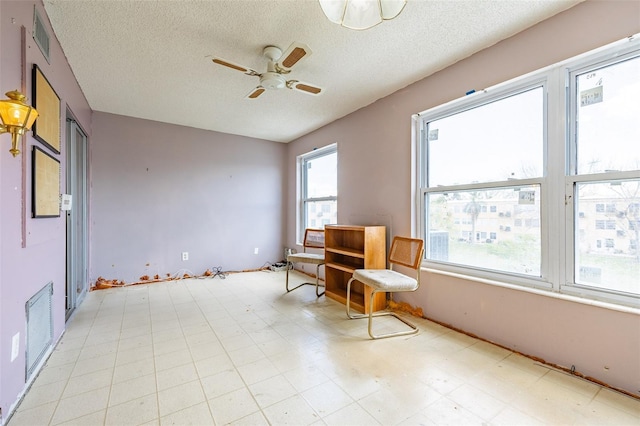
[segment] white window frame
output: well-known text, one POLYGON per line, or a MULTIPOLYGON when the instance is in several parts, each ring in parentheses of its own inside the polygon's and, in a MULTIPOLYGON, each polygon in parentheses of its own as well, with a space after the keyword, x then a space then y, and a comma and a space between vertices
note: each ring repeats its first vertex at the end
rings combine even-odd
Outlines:
POLYGON ((324 147, 316 149, 308 153, 297 156, 298 185, 297 221, 296 227, 297 231, 297 244, 301 244, 304 237, 305 229, 305 225, 307 222, 305 204, 309 202, 328 201, 337 201, 337 194, 334 196, 312 198, 307 196, 307 162, 328 155, 337 154, 337 142, 324 147))
POLYGON ((422 266, 433 270, 456 274, 489 283, 500 285, 528 287, 621 305, 640 307, 640 297, 623 295, 577 285, 574 281, 574 234, 579 215, 574 206, 574 189, 578 183, 628 179, 638 177, 638 171, 615 172, 590 175, 575 175, 575 129, 571 123, 575 116, 572 104, 575 94, 571 92, 571 77, 589 68, 597 68, 623 60, 640 52, 640 39, 637 35, 593 51, 472 94, 414 115, 414 184, 416 189, 414 205, 416 234, 427 241, 427 219, 426 194, 436 192, 511 186, 513 182, 507 181, 429 188, 427 180, 427 147, 425 141, 425 123, 490 102, 540 84, 544 85, 544 115, 543 170, 542 177, 516 181, 522 185, 533 183, 540 185, 541 197, 540 218, 541 240, 541 274, 539 278, 467 266, 448 264, 423 258, 422 266))
MULTIPOLYGON (((544 194, 545 182, 546 164, 543 160, 543 171, 542 176, 535 178, 501 181, 495 181, 446 186, 429 187, 427 182, 428 176, 425 165, 428 164, 426 138, 425 123, 437 120, 467 110, 504 99, 514 95, 538 88, 542 88, 543 94, 543 116, 547 117, 547 106, 548 90, 547 75, 543 73, 537 73, 521 79, 492 87, 432 109, 419 114, 417 122, 420 139, 418 146, 418 159, 419 163, 416 167, 420 174, 418 185, 419 190, 418 211, 417 215, 418 221, 419 235, 427 241, 427 232, 428 228, 426 210, 426 202, 427 194, 451 191, 506 189, 512 187, 531 185, 540 185, 540 194, 544 194)), ((545 274, 546 266, 548 262, 548 253, 546 249, 544 230, 541 230, 541 277, 537 277, 507 272, 499 272, 472 266, 466 266, 447 263, 426 259, 426 249, 422 265, 426 267, 464 275, 470 275, 489 280, 504 280, 508 277, 509 282, 530 287, 551 289, 548 278, 545 274)), ((546 117, 543 121, 543 151, 546 152, 547 139, 546 122, 546 117)), ((543 197, 540 208, 541 222, 545 216, 543 210, 546 204, 543 197)))
MULTIPOLYGON (((605 300, 636 307, 640 307, 639 297, 629 296, 575 283, 575 238, 576 228, 573 217, 579 217, 575 205, 577 187, 580 183, 619 181, 631 179, 636 179, 640 176, 638 170, 626 171, 616 171, 592 174, 577 174, 577 124, 575 118, 577 114, 576 105, 572 100, 576 99, 576 76, 597 69, 618 63, 640 55, 640 37, 637 35, 598 50, 592 54, 585 55, 565 66, 567 102, 567 114, 566 145, 567 157, 565 179, 565 200, 567 207, 564 212, 567 225, 564 233, 565 237, 564 245, 567 262, 562 283, 560 287, 561 292, 582 297, 605 300)), ((606 239, 602 240, 602 248, 608 247, 606 239)), ((605 212, 607 207, 605 202, 604 208, 605 212)), ((605 230, 608 228, 605 222, 605 230)))

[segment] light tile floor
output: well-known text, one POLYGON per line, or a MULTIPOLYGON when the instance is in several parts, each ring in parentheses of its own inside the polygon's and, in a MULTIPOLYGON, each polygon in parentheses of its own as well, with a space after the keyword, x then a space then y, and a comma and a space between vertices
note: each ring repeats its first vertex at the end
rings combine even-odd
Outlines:
MULTIPOLYGON (((171 425, 175 424, 302 425, 403 425, 464 424, 523 425, 547 424, 640 425, 640 401, 539 364, 530 359, 425 320, 414 318, 421 330, 417 335, 374 341, 368 339, 365 320, 347 320, 343 305, 323 297, 316 299, 312 286, 305 286, 290 293, 284 293, 284 272, 254 272, 229 275, 226 279, 193 279, 90 292, 69 322, 66 331, 8 425, 171 425)), ((391 318, 378 318, 381 329, 399 325, 391 318)), ((297 283, 307 278, 294 273, 297 283)))

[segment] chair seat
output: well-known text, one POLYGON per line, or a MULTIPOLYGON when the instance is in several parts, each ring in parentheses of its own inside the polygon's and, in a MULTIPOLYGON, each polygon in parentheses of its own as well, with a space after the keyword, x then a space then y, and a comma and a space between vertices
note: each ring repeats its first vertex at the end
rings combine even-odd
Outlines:
POLYGON ((417 289, 418 283, 416 279, 410 277, 395 271, 387 269, 378 270, 372 269, 359 269, 354 271, 353 278, 363 283, 376 290, 395 291, 412 291, 417 289))
POLYGON ((296 253, 294 254, 290 254, 287 258, 288 262, 301 262, 315 264, 324 264, 325 262, 324 258, 324 254, 302 253, 296 253))

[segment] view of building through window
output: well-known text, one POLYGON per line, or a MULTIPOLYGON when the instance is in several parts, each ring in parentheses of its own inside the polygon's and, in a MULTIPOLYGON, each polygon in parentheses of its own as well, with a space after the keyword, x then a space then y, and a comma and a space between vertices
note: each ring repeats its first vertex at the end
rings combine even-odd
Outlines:
POLYGON ((429 229, 430 249, 429 258, 432 260, 529 275, 540 276, 540 247, 541 243, 540 226, 540 191, 538 186, 499 189, 456 191, 444 193, 430 193, 427 199, 429 206, 429 229))
POLYGON ((300 224, 299 234, 301 239, 305 228, 323 229, 326 224, 337 224, 337 148, 335 144, 320 150, 311 152, 298 158, 301 179, 300 186, 301 191, 300 224))
POLYGON ((576 228, 576 283, 629 293, 637 292, 640 279, 640 252, 637 247, 640 236, 640 180, 630 180, 599 183, 578 183, 576 206, 578 213, 576 228))
POLYGON ((540 86, 524 90, 432 120, 427 122, 428 167, 428 188, 426 192, 427 231, 428 245, 427 256, 430 260, 540 277, 541 271, 540 198, 540 185, 513 185, 522 180, 541 178, 543 167, 544 126, 543 88, 540 86))
POLYGON ((576 111, 575 150, 576 154, 575 183, 575 282, 580 285, 631 294, 640 294, 640 252, 638 245, 640 238, 640 179, 626 178, 626 171, 640 171, 640 58, 636 57, 581 72, 575 73, 575 90, 574 107, 576 111), (619 179, 602 180, 602 173, 619 179))
POLYGON ((640 306, 640 41, 630 38, 606 48, 477 93, 421 113, 418 124, 421 140, 419 162, 421 194, 418 215, 426 246, 425 259, 435 267, 501 280, 504 273, 519 276, 505 281, 572 294, 640 306))

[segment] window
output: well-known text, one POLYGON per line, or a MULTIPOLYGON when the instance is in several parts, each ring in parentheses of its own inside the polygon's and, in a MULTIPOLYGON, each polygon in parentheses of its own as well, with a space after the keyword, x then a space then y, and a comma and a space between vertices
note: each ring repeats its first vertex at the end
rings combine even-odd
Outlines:
POLYGON ((337 145, 333 144, 324 148, 318 149, 298 157, 299 174, 298 241, 302 241, 305 228, 322 228, 327 224, 337 224, 337 145))
POLYGON ((482 91, 418 114, 416 121, 418 139, 416 176, 419 195, 417 206, 418 227, 426 242, 425 262, 429 267, 516 284, 636 306, 640 306, 640 213, 640 62, 640 39, 632 37, 602 49, 482 91), (430 244, 435 235, 449 239, 446 253, 433 253, 430 244))
MULTIPOLYGON (((567 288, 624 295, 638 296, 640 292, 640 252, 628 242, 639 237, 633 223, 640 218, 640 211, 635 207, 640 199, 640 180, 637 175, 640 168, 640 124, 637 118, 640 114, 640 57, 637 50, 610 56, 603 61, 585 62, 569 72, 570 96, 570 137, 569 142, 570 152, 568 176, 572 185, 567 196, 573 196, 575 209, 586 210, 591 203, 604 220, 604 227, 608 232, 603 244, 606 250, 592 251, 588 242, 594 238, 595 232, 586 227, 584 235, 574 234, 568 244, 573 246, 574 265, 567 275, 567 288), (598 279, 580 275, 580 270, 586 267, 599 270, 598 279)), ((582 219, 573 212, 573 221, 579 225, 582 219)), ((598 221, 597 229, 602 229, 598 221)))
MULTIPOLYGON (((544 116, 544 85, 540 82, 499 93, 494 97, 456 110, 424 115, 423 124, 424 146, 426 170, 423 183, 426 240, 430 241, 433 234, 447 233, 449 240, 447 256, 438 255, 438 262, 540 277, 541 265, 541 238, 539 231, 521 227, 522 222, 540 218, 540 187, 543 170, 544 116), (498 241, 486 240, 487 232, 499 236, 498 241), (479 226, 488 231, 477 233, 479 226), (498 218, 490 211, 500 211, 498 218), (518 232, 510 232, 517 225, 518 232), (454 219, 459 219, 461 224, 457 225, 454 219)), ((437 260, 427 246, 426 259, 437 260)))

